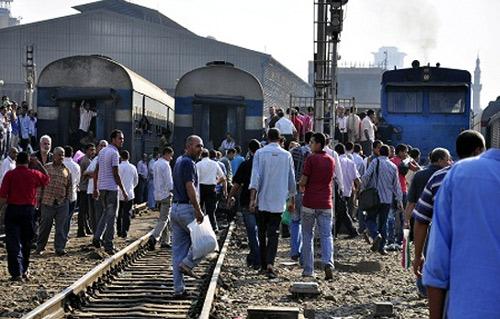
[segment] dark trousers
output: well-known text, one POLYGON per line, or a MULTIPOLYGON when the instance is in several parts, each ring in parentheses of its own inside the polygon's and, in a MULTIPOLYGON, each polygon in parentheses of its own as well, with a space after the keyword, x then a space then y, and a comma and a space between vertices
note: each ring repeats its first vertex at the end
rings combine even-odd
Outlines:
POLYGON ((31 242, 33 238, 35 226, 34 222, 35 212, 34 207, 29 205, 8 205, 6 209, 5 220, 6 248, 7 252, 8 268, 9 274, 13 277, 17 277, 28 271, 29 265, 31 242))
POLYGON ((147 178, 145 178, 141 176, 139 176, 139 180, 138 184, 136 188, 135 201, 136 204, 139 204, 147 201, 147 185, 148 183, 147 178))
POLYGON ((69 239, 69 233, 71 225, 71 221, 76 207, 76 201, 71 201, 73 202, 69 202, 69 206, 67 219, 64 230, 65 235, 67 240, 69 239))
POLYGON ((89 224, 89 202, 86 191, 82 191, 78 192, 78 204, 79 208, 78 219, 78 227, 77 236, 83 236, 86 234, 90 234, 91 232, 89 224))
POLYGON ((347 203, 344 197, 339 196, 336 193, 335 200, 335 221, 334 234, 336 237, 339 232, 340 234, 340 229, 342 225, 346 228, 348 235, 352 236, 357 234, 357 232, 353 225, 351 217, 348 213, 347 208, 347 203))
POLYGON ((95 201, 92 194, 87 194, 88 212, 88 219, 90 228, 93 234, 94 233, 95 233, 97 227, 98 219, 96 215, 95 205, 95 201))
POLYGON ((215 185, 210 185, 200 184, 200 207, 205 210, 205 212, 208 216, 213 229, 218 230, 217 222, 216 220, 215 213, 217 205, 217 196, 215 188, 215 185))
POLYGON ((372 238, 376 238, 379 234, 382 238, 382 242, 381 240, 380 245, 378 248, 380 252, 383 250, 386 243, 387 235, 387 221, 388 215, 390 208, 390 204, 381 203, 374 209, 367 212, 366 222, 366 226, 372 238))
POLYGON ((273 213, 265 211, 258 211, 256 216, 258 231, 258 236, 260 252, 260 261, 262 269, 266 269, 268 265, 273 265, 276 257, 278 247, 279 233, 279 228, 281 221, 281 217, 282 213, 273 213))
POLYGON ((119 207, 117 223, 117 232, 118 236, 125 238, 126 237, 130 227, 132 211, 133 200, 129 200, 131 201, 119 201, 119 207))

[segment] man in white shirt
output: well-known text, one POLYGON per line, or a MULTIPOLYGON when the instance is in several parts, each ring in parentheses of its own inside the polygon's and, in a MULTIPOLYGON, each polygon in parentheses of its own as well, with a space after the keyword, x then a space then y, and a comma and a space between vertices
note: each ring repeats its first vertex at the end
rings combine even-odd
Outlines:
POLYGON ((69 170, 71 174, 72 188, 71 196, 69 199, 69 206, 68 215, 65 226, 64 231, 65 237, 67 241, 69 237, 69 233, 71 222, 72 217, 74 213, 77 200, 77 196, 78 188, 80 181, 81 174, 80 167, 72 158, 73 154, 73 148, 70 146, 65 146, 64 148, 65 152, 65 156, 63 160, 63 164, 69 170))
POLYGON ((375 139, 375 132, 376 128, 374 123, 375 117, 375 112, 371 109, 367 111, 367 116, 362 120, 361 125, 361 134, 360 141, 363 148, 363 152, 366 156, 370 156, 372 153, 372 144, 375 139))
POLYGON ((93 198, 94 182, 93 176, 97 166, 99 152, 103 149, 108 146, 108 142, 105 140, 101 140, 98 145, 96 149, 96 156, 92 160, 90 164, 87 168, 84 174, 88 177, 87 194, 89 203, 88 204, 88 210, 89 226, 94 234, 99 220, 101 216, 96 216, 95 203, 95 199, 93 198))
POLYGON ((337 126, 339 130, 340 134, 340 138, 339 139, 341 143, 346 143, 347 139, 347 116, 345 116, 344 109, 343 107, 339 107, 337 111, 338 116, 337 119, 337 126))
POLYGON ((354 143, 360 140, 360 128, 361 120, 359 116, 355 113, 355 108, 351 107, 348 113, 347 120, 347 136, 348 142, 350 142, 354 143))
POLYGON ((213 230, 219 232, 215 215, 217 199, 216 190, 216 185, 223 182, 223 198, 227 197, 227 188, 225 175, 218 163, 210 159, 208 150, 204 149, 201 154, 201 161, 196 164, 198 175, 198 179, 200 186, 200 207, 205 210, 205 212, 209 217, 213 230))
POLYGON ((79 132, 79 137, 80 139, 86 136, 88 133, 89 128, 93 117, 97 116, 96 112, 91 110, 90 107, 90 103, 86 101, 82 101, 80 107, 80 111, 79 132))
POLYGON ((18 149, 14 147, 11 147, 7 156, 2 163, 0 169, 0 186, 3 181, 4 176, 7 172, 16 168, 16 160, 18 152, 18 149))
POLYGON ((154 178, 153 169, 155 164, 158 159, 158 153, 159 149, 160 148, 156 147, 153 150, 152 157, 149 161, 148 166, 148 179, 147 194, 148 192, 147 199, 147 205, 149 209, 156 209, 156 202, 154 196, 154 178))
MULTIPOLYGON (((335 183, 336 181, 337 188, 334 188, 334 195, 336 191, 342 195, 344 191, 343 186, 343 176, 342 165, 339 158, 338 154, 333 150, 330 148, 328 144, 324 147, 323 151, 324 151, 329 155, 334 158, 335 162, 334 177, 335 183)), ((326 134, 327 142, 328 143, 332 142, 331 141, 330 137, 326 134)))
POLYGON ((22 104, 21 112, 19 118, 20 141, 20 145, 22 149, 26 152, 28 150, 28 146, 30 143, 30 133, 29 135, 30 130, 31 120, 27 113, 28 113, 28 108, 24 101, 22 104))
POLYGON ((139 177, 139 182, 138 186, 136 190, 136 203, 142 203, 146 201, 147 200, 148 168, 148 157, 146 153, 144 153, 141 160, 137 163, 137 169, 139 177))
POLYGON ((293 138, 297 133, 296 127, 295 126, 292 121, 285 117, 284 111, 280 109, 279 111, 278 109, 278 115, 279 119, 276 123, 275 126, 286 140, 286 145, 288 145, 293 138))
POLYGON ((135 198, 134 189, 137 185, 139 180, 137 170, 135 166, 129 162, 130 155, 128 151, 124 150, 120 152, 120 159, 121 161, 118 168, 119 175, 124 187, 127 196, 126 200, 123 193, 119 190, 119 206, 117 224, 117 233, 119 237, 126 238, 129 230, 132 212, 133 199, 135 198))
POLYGON ((170 231, 171 226, 170 223, 170 212, 172 204, 172 196, 173 182, 172 171, 170 163, 174 155, 174 150, 170 147, 165 147, 162 156, 156 162, 153 168, 154 182, 154 197, 160 210, 159 218, 151 236, 149 240, 149 249, 154 250, 157 242, 160 241, 160 247, 165 248, 171 248, 170 231))
POLYGON ((358 234, 353 225, 351 217, 353 208, 350 204, 350 199, 353 193, 353 187, 359 188, 361 182, 360 180, 360 176, 356 168, 356 164, 352 160, 348 158, 343 144, 340 143, 335 146, 335 151, 339 154, 339 158, 342 166, 343 178, 343 198, 338 199, 336 210, 336 224, 335 228, 337 233, 343 223, 344 224, 349 234, 349 238, 355 238, 358 234))

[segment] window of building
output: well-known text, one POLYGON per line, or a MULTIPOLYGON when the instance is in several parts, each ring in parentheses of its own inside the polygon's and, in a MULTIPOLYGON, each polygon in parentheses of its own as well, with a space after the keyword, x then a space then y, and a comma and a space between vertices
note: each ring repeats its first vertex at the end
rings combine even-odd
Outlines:
POLYGON ((459 114, 465 112, 465 100, 466 94, 465 88, 459 88, 454 87, 450 88, 434 88, 430 90, 429 95, 429 108, 431 113, 459 114))
POLYGON ((423 97, 423 92, 419 89, 408 87, 397 87, 392 88, 388 88, 388 94, 387 92, 388 102, 387 109, 389 113, 422 113, 423 97))

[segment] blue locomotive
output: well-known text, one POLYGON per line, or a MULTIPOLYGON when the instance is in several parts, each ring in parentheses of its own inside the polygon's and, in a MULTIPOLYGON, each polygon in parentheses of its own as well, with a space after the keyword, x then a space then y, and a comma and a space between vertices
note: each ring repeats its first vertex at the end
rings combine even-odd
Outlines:
POLYGON ((411 68, 405 69, 385 71, 382 78, 381 97, 381 127, 391 127, 382 138, 392 145, 403 143, 419 148, 425 157, 434 147, 446 147, 453 155, 455 152, 455 139, 460 132, 470 127, 471 117, 471 76, 469 71, 445 68, 441 68, 438 63, 435 67, 419 65, 418 61, 414 61, 411 68))

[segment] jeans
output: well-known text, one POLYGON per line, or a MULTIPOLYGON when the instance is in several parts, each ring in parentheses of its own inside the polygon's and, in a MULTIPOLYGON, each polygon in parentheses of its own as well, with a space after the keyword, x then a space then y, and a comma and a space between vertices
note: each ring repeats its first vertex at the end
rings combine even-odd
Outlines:
POLYGON ((126 237, 130 227, 132 211, 133 200, 128 200, 130 201, 119 201, 119 206, 117 222, 117 232, 118 236, 120 236, 124 238, 126 237))
POLYGON ((158 205, 160 209, 159 219, 153 231, 152 236, 157 242, 161 240, 161 243, 170 244, 170 234, 171 224, 170 217, 172 202, 172 195, 160 201, 158 201, 158 205))
POLYGON ((215 215, 215 213, 217 206, 217 195, 215 189, 215 185, 210 185, 200 184, 200 207, 205 210, 206 215, 208 215, 211 224, 214 231, 218 231, 218 227, 215 215))
POLYGON ((302 199, 303 193, 297 192, 295 199, 295 208, 296 208, 295 212, 291 213, 290 234, 290 247, 291 245, 290 255, 291 257, 300 256, 302 247, 302 237, 301 226, 302 204, 302 199))
POLYGON ((147 184, 148 186, 147 178, 145 178, 141 176, 139 176, 139 179, 138 184, 136 188, 135 201, 136 204, 139 204, 145 202, 147 198, 147 184))
POLYGON ((96 201, 96 217, 99 217, 96 230, 94 234, 94 240, 100 240, 103 236, 103 245, 106 250, 110 250, 113 249, 113 241, 115 226, 115 221, 117 216, 118 210, 118 191, 100 190, 99 198, 96 201))
POLYGON ((73 202, 69 202, 68 213, 66 222, 64 230, 65 235, 67 241, 69 238, 69 233, 71 224, 71 220, 75 210, 76 202, 77 201, 71 201, 73 202))
POLYGON ((151 178, 148 180, 147 189, 147 204, 148 208, 153 209, 156 207, 156 202, 154 198, 154 182, 153 178, 151 178))
POLYGON ((78 217, 78 228, 77 235, 79 236, 83 236, 87 233, 88 234, 90 233, 89 218, 89 203, 86 191, 80 191, 78 194, 78 204, 79 208, 78 217))
POLYGON ((366 217, 365 215, 366 213, 358 207, 357 211, 358 225, 358 233, 362 233, 365 231, 366 227, 366 217))
POLYGON ((268 265, 273 265, 276 257, 278 247, 279 235, 279 228, 281 221, 281 212, 276 213, 264 211, 258 211, 256 217, 257 224, 258 228, 258 236, 260 249, 260 253, 261 265, 262 269, 266 269, 268 265))
POLYGON ((12 205, 8 204, 6 209, 5 216, 5 226, 6 244, 8 268, 9 273, 12 277, 16 277, 20 276, 28 270, 29 266, 31 243, 33 238, 35 225, 34 222, 34 207, 29 205, 12 205))
POLYGON ((302 249, 303 263, 303 275, 314 275, 314 231, 315 225, 317 222, 320 238, 322 263, 326 266, 334 267, 334 262, 333 257, 334 249, 332 232, 333 218, 333 213, 332 209, 314 209, 303 207, 302 210, 302 229, 303 245, 302 249))
POLYGON ((193 255, 192 253, 190 232, 187 226, 189 224, 195 219, 195 212, 193 206, 190 204, 178 204, 174 203, 172 207, 171 215, 172 233, 172 255, 174 290, 175 294, 180 294, 184 292, 185 286, 183 274, 180 271, 179 266, 181 263, 190 268, 194 268, 198 264, 201 259, 193 259, 193 255))
POLYGON ((392 244, 396 243, 400 245, 402 244, 403 236, 403 228, 404 224, 403 217, 404 219, 403 212, 397 209, 391 208, 388 215, 387 222, 387 240, 388 244, 392 244))
MULTIPOLYGON (((365 141, 360 141, 361 147, 362 145, 363 154, 366 156, 370 156, 372 155, 373 147, 373 141, 369 140, 365 141)), ((364 134, 364 132, 361 133, 364 134)))
POLYGON ((367 212, 366 223, 369 232, 371 237, 376 238, 379 234, 382 238, 378 250, 381 251, 383 250, 386 243, 387 231, 387 221, 388 215, 390 208, 390 204, 380 203, 376 208, 372 210, 367 212))
POLYGON ((55 234, 54 247, 56 252, 63 251, 65 247, 67 240, 66 231, 65 233, 68 215, 69 207, 69 203, 66 199, 62 204, 49 206, 41 204, 41 213, 40 232, 37 245, 37 250, 40 251, 44 250, 48 240, 54 221, 55 219, 55 234))
POLYGON ((261 264, 260 260, 260 256, 258 234, 256 216, 256 214, 250 212, 246 209, 242 209, 243 218, 247 234, 249 246, 250 251, 247 257, 247 265, 257 266, 261 264))

